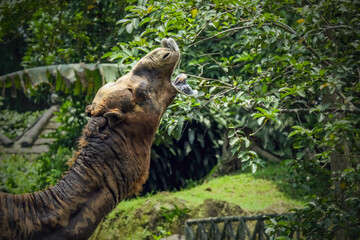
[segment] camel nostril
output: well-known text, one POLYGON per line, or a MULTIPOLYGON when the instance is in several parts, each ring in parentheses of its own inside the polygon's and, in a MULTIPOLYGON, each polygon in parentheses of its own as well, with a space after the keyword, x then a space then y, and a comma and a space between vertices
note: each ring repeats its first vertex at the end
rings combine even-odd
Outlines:
POLYGON ((166 53, 163 57, 162 59, 165 60, 167 58, 169 58, 167 57, 171 54, 170 53, 166 53))

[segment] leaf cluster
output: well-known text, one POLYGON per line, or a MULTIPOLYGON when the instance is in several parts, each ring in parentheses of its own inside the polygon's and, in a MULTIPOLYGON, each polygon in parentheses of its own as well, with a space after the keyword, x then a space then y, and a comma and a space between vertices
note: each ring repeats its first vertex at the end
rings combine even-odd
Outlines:
MULTIPOLYGON (((159 1, 151 0, 128 6, 125 10, 125 17, 119 20, 120 31, 131 39, 128 43, 122 44, 121 51, 144 45, 150 50, 164 37, 173 37, 182 47, 182 61, 176 71, 188 73, 190 84, 200 92, 195 99, 184 100, 181 96, 169 109, 177 114, 177 118, 166 112, 159 132, 177 136, 185 121, 192 120, 209 122, 208 126, 216 126, 220 129, 232 128, 229 134, 232 154, 237 154, 243 159, 245 167, 251 167, 254 172, 259 164, 257 153, 245 149, 252 146, 248 136, 255 135, 261 138, 264 148, 289 160, 290 170, 294 173, 293 184, 309 192, 315 185, 306 179, 318 178, 322 186, 335 186, 329 195, 320 191, 318 196, 325 200, 319 202, 319 208, 335 215, 310 215, 314 209, 308 208, 301 212, 302 216, 311 216, 314 221, 322 221, 324 227, 316 229, 315 224, 309 224, 309 231, 305 231, 306 237, 319 236, 328 236, 328 231, 334 232, 351 226, 353 204, 349 209, 340 203, 333 197, 337 191, 338 176, 346 170, 341 168, 334 172, 334 156, 341 156, 350 167, 358 165, 359 143, 359 76, 360 68, 358 59, 359 49, 359 3, 355 1, 323 1, 319 2, 301 1, 253 1, 240 3, 236 1, 159 1), (245 127, 252 129, 252 133, 246 135, 240 131, 245 127), (344 216, 340 221, 337 216, 337 211, 344 216)), ((343 193, 344 200, 351 201, 355 189, 351 188, 351 194, 343 193)), ((116 61, 118 50, 114 50, 114 54, 108 53, 116 61)), ((119 62, 124 56, 119 54, 119 62)), ((291 223, 283 225, 286 229, 291 223)))

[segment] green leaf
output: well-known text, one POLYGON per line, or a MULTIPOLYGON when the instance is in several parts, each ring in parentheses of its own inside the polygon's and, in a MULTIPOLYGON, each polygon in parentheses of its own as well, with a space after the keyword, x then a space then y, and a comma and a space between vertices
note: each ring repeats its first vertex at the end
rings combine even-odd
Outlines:
POLYGON ((239 146, 235 146, 235 147, 231 149, 231 155, 234 156, 236 152, 238 152, 240 150, 240 146, 238 145, 239 146))
POLYGON ((241 139, 245 142, 245 147, 248 148, 249 147, 251 142, 250 142, 248 138, 245 137, 241 139))
POLYGON ((258 125, 262 125, 262 124, 265 119, 265 117, 260 117, 260 119, 259 117, 257 121, 258 125))
POLYGON ((122 19, 120 20, 116 23, 117 25, 122 23, 126 23, 132 21, 129 19, 122 19))
POLYGON ((105 58, 110 56, 114 53, 112 52, 108 52, 104 54, 101 58, 105 58))
POLYGON ((148 21, 152 20, 152 17, 147 17, 143 19, 139 25, 140 26, 145 25, 143 24, 150 22, 148 21))
POLYGON ((134 18, 133 20, 132 18, 132 24, 135 29, 137 29, 139 26, 139 19, 138 18, 134 18))
POLYGON ((174 129, 175 129, 176 125, 172 124, 174 125, 170 125, 168 128, 167 132, 169 136, 171 136, 174 129))
POLYGON ((191 144, 195 143, 194 142, 195 136, 195 130, 189 129, 188 132, 189 136, 188 134, 189 142, 191 144))
POLYGON ((130 23, 126 25, 126 31, 130 34, 131 34, 133 30, 133 26, 132 23, 130 23))
POLYGON ((299 131, 297 130, 293 131, 288 135, 289 138, 299 133, 299 131))
POLYGON ((253 163, 251 163, 251 167, 252 173, 255 173, 257 170, 257 165, 253 163))
POLYGON ((305 91, 302 89, 300 89, 295 92, 302 97, 306 97, 305 91))
POLYGON ((142 47, 138 47, 136 48, 146 53, 147 53, 151 52, 146 48, 142 47))
POLYGON ((243 171, 249 167, 250 165, 250 161, 243 161, 241 162, 246 162, 242 164, 242 171, 243 171))
POLYGON ((265 115, 268 115, 267 111, 264 109, 260 107, 258 107, 254 108, 260 111, 265 115))
POLYGON ((62 82, 63 84, 63 79, 61 75, 58 71, 56 71, 57 75, 56 73, 55 87, 55 91, 57 91, 61 90, 62 82))
POLYGON ((127 55, 128 56, 133 56, 133 55, 131 51, 127 49, 123 49, 123 53, 124 51, 127 55))
POLYGON ((141 33, 141 37, 143 37, 147 34, 154 32, 156 32, 156 29, 149 29, 145 30, 145 31, 141 33))
POLYGON ((237 157, 240 159, 242 159, 246 152, 242 151, 238 153, 237 157))
POLYGON ((232 138, 236 133, 236 131, 234 130, 230 130, 228 133, 228 138, 232 138))
POLYGON ((178 119, 177 128, 176 126, 177 131, 175 133, 175 138, 178 139, 181 137, 181 131, 182 133, 185 118, 182 116, 181 115, 178 119))
POLYGON ((267 93, 268 89, 268 85, 266 84, 264 84, 262 88, 262 91, 263 93, 267 93))
POLYGON ((229 143, 232 147, 233 146, 237 143, 239 143, 239 139, 237 137, 233 137, 233 139, 232 137, 229 143))
POLYGON ((324 111, 327 109, 327 108, 331 106, 331 103, 326 103, 322 105, 321 104, 321 109, 319 110, 324 111))
POLYGON ((82 89, 82 85, 80 80, 78 78, 75 82, 73 92, 74 95, 76 96, 80 94, 82 89))

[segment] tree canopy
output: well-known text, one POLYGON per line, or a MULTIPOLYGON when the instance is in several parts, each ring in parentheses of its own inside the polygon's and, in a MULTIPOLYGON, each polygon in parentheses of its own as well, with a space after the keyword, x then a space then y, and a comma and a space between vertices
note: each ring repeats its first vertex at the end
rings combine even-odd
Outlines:
MULTIPOLYGON (((112 61, 121 65, 121 74, 126 73, 145 54, 158 45, 163 37, 172 37, 180 46, 183 58, 175 72, 188 74, 190 85, 200 93, 193 98, 178 96, 163 118, 159 133, 180 139, 186 121, 195 121, 203 124, 209 129, 228 129, 227 134, 232 153, 242 161, 242 169, 250 168, 254 173, 267 159, 251 149, 253 137, 257 137, 265 150, 274 154, 289 166, 290 173, 293 177, 293 186, 310 192, 312 179, 325 179, 326 189, 309 199, 308 205, 284 221, 275 221, 268 228, 268 234, 283 230, 284 236, 293 229, 301 227, 304 235, 309 239, 330 238, 346 239, 356 236, 360 230, 360 198, 359 194, 360 170, 360 125, 359 121, 360 107, 360 67, 359 63, 360 43, 360 3, 354 0, 292 1, 251 1, 229 0, 224 1, 180 0, 163 1, 159 0, 119 1, 96 0, 92 1, 60 1, 52 5, 42 2, 41 7, 30 11, 16 22, 17 30, 10 27, 12 23, 7 17, 1 24, 1 44, 5 44, 8 38, 20 34, 26 43, 26 50, 22 60, 22 66, 34 66, 83 61, 112 61)), ((2 12, 9 14, 18 14, 20 4, 32 4, 26 0, 14 5, 2 5, 2 12)), ((195 138, 189 133, 189 140, 195 138)))

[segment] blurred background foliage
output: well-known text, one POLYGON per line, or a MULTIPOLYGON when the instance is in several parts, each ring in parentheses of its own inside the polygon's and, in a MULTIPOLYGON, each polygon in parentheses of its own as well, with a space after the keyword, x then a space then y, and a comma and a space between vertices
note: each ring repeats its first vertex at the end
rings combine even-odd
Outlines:
MULTIPOLYGON (((351 239, 360 232, 360 188, 360 155, 359 114, 360 68, 359 64, 360 6, 359 1, 343 0, 253 1, 157 0, 121 1, 99 0, 75 1, 23 1, 1 5, 2 18, 0 24, 0 51, 4 64, 0 64, 0 75, 26 67, 83 62, 117 62, 120 67, 120 74, 126 74, 140 58, 159 45, 162 38, 171 36, 179 44, 182 54, 181 61, 174 74, 186 73, 190 85, 200 93, 194 98, 178 96, 163 117, 152 151, 152 160, 149 180, 145 187, 146 191, 184 187, 187 182, 226 173, 221 170, 230 164, 232 172, 240 169, 255 172, 258 168, 270 161, 282 162, 288 169, 287 175, 294 189, 299 189, 309 196, 309 205, 295 212, 296 217, 273 221, 268 227, 269 234, 282 231, 284 236, 292 230, 301 227, 307 239, 327 238, 351 239)), ((44 159, 59 159, 64 153, 58 149, 74 150, 78 136, 87 120, 82 110, 93 98, 93 93, 78 95, 59 93, 50 86, 47 94, 56 93, 60 95, 61 108, 58 117, 63 125, 53 136, 58 140, 50 152, 44 155, 44 159)), ((45 163, 43 170, 55 169, 45 163)), ((45 183, 53 184, 52 178, 45 183)), ((7 167, 11 162, 3 162, 7 167)), ((6 103, 2 108, 8 108, 6 103)))

